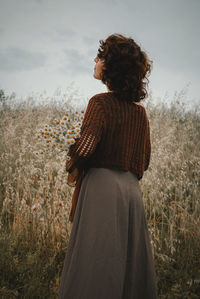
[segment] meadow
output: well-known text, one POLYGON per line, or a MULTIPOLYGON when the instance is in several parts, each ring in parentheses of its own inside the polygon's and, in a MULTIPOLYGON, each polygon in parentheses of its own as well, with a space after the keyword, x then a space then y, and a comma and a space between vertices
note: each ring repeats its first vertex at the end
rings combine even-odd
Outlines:
MULTIPOLYGON (((57 291, 62 268, 72 226, 68 219, 71 205, 71 197, 73 189, 67 185, 67 174, 65 170, 65 163, 66 153, 56 151, 45 154, 39 159, 33 153, 41 147, 40 143, 36 137, 38 130, 46 124, 51 124, 54 119, 60 119, 73 102, 70 94, 66 94, 60 102, 53 98, 47 101, 41 97, 40 104, 35 105, 36 99, 32 98, 15 105, 15 96, 1 98, 0 115, 0 280, 0 298, 57 298, 57 291)), ((179 92, 174 97, 172 101, 164 100, 158 104, 154 104, 151 95, 144 104, 148 113, 150 122, 152 151, 150 165, 140 182, 152 245, 155 262, 159 299, 191 299, 200 298, 200 202, 199 198, 200 190, 200 108, 196 105, 186 110, 187 102, 184 93, 179 92)))

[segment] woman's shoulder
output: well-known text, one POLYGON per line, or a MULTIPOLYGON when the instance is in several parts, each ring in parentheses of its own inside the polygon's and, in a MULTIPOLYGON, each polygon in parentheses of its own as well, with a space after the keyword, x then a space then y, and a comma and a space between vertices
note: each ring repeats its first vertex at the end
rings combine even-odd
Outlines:
POLYGON ((98 107, 103 106, 107 105, 105 104, 111 102, 110 92, 102 92, 97 94, 96 94, 92 96, 89 100, 88 104, 90 105, 94 105, 98 107))
MULTIPOLYGON (((113 92, 102 92, 96 94, 90 98, 89 102, 94 102, 105 105, 120 106, 120 100, 119 102, 116 96, 113 92)), ((145 107, 142 102, 129 102, 128 108, 131 108, 138 111, 138 112, 146 114, 146 110, 145 107)))
POLYGON ((99 93, 92 96, 89 100, 87 106, 87 111, 93 110, 97 111, 101 111, 101 112, 103 111, 105 107, 105 103, 107 100, 107 93, 103 92, 105 93, 101 92, 103 93, 99 93))
POLYGON ((102 93, 98 93, 92 96, 90 99, 91 101, 91 99, 95 100, 102 99, 108 99, 111 93, 109 92, 100 92, 102 93))
POLYGON ((144 104, 140 102, 133 102, 134 108, 135 106, 137 110, 141 112, 146 114, 146 110, 144 104))

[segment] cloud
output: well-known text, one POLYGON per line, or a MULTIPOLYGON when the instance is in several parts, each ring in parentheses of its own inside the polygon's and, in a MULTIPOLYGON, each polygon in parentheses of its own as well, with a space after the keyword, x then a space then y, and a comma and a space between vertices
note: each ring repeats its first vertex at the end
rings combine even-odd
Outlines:
POLYGON ((44 1, 42 0, 32 0, 32 2, 36 2, 36 3, 40 4, 44 1))
POLYGON ((151 49, 152 56, 150 57, 153 61, 155 64, 159 64, 162 67, 169 70, 183 72, 185 72, 187 75, 189 71, 190 72, 199 75, 199 70, 198 63, 197 63, 200 59, 200 54, 198 50, 192 44, 186 43, 182 46, 182 50, 181 47, 181 41, 179 42, 179 46, 176 41, 172 42, 167 45, 166 46, 164 41, 162 45, 161 43, 159 49, 155 47, 151 49))
POLYGON ((0 50, 0 63, 1 71, 13 71, 32 70, 38 68, 44 65, 45 63, 46 58, 44 54, 43 53, 31 52, 28 51, 23 49, 13 47, 6 49, 0 50))
POLYGON ((98 44, 98 39, 94 38, 90 36, 82 36, 82 42, 86 43, 85 44, 90 46, 90 47, 94 45, 94 46, 98 44))
POLYGON ((90 73, 92 69, 92 61, 88 60, 85 56, 80 53, 75 49, 65 49, 64 52, 64 58, 65 60, 63 65, 58 70, 67 74, 74 75, 79 75, 83 74, 90 73), (91 62, 91 67, 87 65, 90 65, 91 62))
POLYGON ((55 40, 59 42, 66 42, 73 41, 76 37, 77 39, 78 34, 73 30, 67 29, 59 28, 57 29, 56 29, 51 32, 48 31, 48 35, 50 36, 55 40))

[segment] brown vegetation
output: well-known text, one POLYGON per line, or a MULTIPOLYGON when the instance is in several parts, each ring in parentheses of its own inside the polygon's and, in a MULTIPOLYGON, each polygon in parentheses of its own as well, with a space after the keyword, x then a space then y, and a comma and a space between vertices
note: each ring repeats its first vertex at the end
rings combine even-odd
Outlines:
MULTIPOLYGON (((70 198, 72 191, 66 183, 65 160, 65 153, 47 154, 40 160, 32 153, 40 147, 35 137, 39 128, 46 124, 50 124, 55 118, 61 118, 64 114, 67 105, 59 105, 52 103, 35 107, 29 103, 24 103, 14 108, 5 103, 0 112, 0 198, 0 226, 1 230, 0 247, 0 273, 1 278, 0 293, 1 298, 56 298, 57 289, 71 228, 69 220, 70 198)), ((150 120, 151 130, 152 152, 150 166, 140 183, 145 207, 155 260, 158 283, 159 298, 199 298, 198 284, 200 280, 199 268, 200 214, 199 188, 200 166, 200 115, 198 109, 186 110, 182 96, 180 94, 168 107, 163 103, 154 105, 149 97, 146 107, 150 120)))

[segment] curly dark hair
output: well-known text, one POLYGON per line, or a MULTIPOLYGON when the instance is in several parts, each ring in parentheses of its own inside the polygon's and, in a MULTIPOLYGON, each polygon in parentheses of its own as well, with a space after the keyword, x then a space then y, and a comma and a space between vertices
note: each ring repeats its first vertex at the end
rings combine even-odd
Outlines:
POLYGON ((109 89, 117 95, 119 99, 128 100, 132 102, 139 102, 148 96, 147 92, 146 87, 149 82, 147 78, 151 71, 152 63, 148 58, 146 53, 142 51, 139 45, 130 37, 126 37, 120 34, 112 34, 105 39, 107 40, 99 40, 100 45, 97 56, 104 60, 104 67, 102 71, 102 77, 101 81, 108 86, 109 89))

